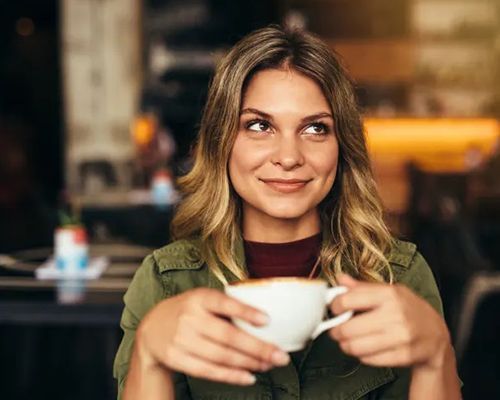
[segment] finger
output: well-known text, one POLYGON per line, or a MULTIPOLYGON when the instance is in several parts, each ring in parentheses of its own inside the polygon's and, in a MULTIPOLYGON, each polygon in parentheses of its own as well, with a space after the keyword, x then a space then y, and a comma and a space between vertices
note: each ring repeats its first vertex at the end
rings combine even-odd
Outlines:
POLYGON ((205 360, 206 361, 229 367, 254 371, 268 371, 272 366, 271 364, 252 357, 244 353, 239 352, 229 347, 221 345, 205 338, 194 332, 191 332, 184 335, 182 339, 176 344, 185 351, 205 360))
POLYGON ((376 309, 376 310, 369 311, 356 315, 346 322, 333 328, 329 332, 330 336, 335 340, 339 341, 350 340, 363 336, 375 334, 384 332, 387 327, 385 320, 386 315, 380 310, 376 309))
POLYGON ((362 283, 349 275, 345 273, 341 273, 335 276, 338 284, 342 286, 346 286, 348 288, 352 288, 357 286, 362 283))
POLYGON ((406 346, 402 346, 398 348, 394 348, 390 350, 381 352, 376 354, 370 355, 364 357, 360 357, 360 361, 364 364, 380 367, 384 366, 387 367, 403 367, 411 365, 413 362, 409 348, 406 346))
POLYGON ((213 313, 227 317, 233 318, 237 318, 258 326, 264 325, 268 323, 269 319, 267 315, 261 311, 255 308, 245 304, 223 293, 216 291, 210 291, 210 295, 204 299, 204 308, 213 313))
POLYGON ((382 285, 374 284, 372 285, 365 285, 354 288, 345 293, 340 295, 333 300, 330 306, 331 311, 335 314, 340 314, 348 310, 359 311, 369 310, 377 307, 384 303, 385 293, 387 289, 382 285))
POLYGON ((174 370, 184 373, 193 377, 232 384, 241 386, 254 384, 256 380, 255 376, 249 372, 242 369, 225 367, 202 359, 197 357, 191 353, 184 352, 177 349, 172 349, 169 357, 171 361, 170 364, 174 370))
POLYGON ((258 360, 278 366, 282 366, 286 365, 290 362, 290 358, 288 354, 284 352, 276 346, 270 343, 261 340, 239 329, 230 323, 212 315, 207 315, 200 321, 199 332, 205 337, 224 346, 228 346, 238 351, 246 354, 258 360))
POLYGON ((339 345, 345 353, 360 358, 370 356, 389 351, 395 348, 394 337, 391 335, 384 333, 379 333, 377 334, 369 335, 352 339, 340 341, 339 345))

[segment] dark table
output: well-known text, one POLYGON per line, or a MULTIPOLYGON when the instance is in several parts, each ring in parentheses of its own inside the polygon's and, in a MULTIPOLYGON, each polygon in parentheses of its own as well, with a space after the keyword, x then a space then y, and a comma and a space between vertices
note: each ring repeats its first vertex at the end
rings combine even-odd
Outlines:
POLYGON ((123 296, 138 266, 151 249, 122 244, 91 245, 91 256, 107 255, 112 263, 99 279, 84 282, 72 281, 62 283, 57 281, 39 281, 34 276, 34 270, 50 255, 51 249, 37 249, 14 254, 9 257, 0 257, 0 399, 7 399, 112 399, 116 397, 116 385, 112 375, 112 363, 122 335, 119 322, 123 307, 123 296))

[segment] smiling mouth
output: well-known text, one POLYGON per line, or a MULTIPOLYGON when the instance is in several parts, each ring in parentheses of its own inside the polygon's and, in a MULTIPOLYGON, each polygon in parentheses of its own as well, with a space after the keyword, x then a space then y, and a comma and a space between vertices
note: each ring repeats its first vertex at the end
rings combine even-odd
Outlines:
POLYGON ((264 183, 272 189, 281 193, 290 193, 298 191, 304 188, 310 180, 288 179, 260 179, 260 181, 264 183))

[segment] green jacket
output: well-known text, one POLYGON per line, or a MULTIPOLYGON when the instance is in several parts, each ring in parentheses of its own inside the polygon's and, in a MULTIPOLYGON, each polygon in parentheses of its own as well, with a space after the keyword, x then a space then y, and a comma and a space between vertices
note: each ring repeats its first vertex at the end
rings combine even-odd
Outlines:
MULTIPOLYGON (((194 378, 181 374, 174 375, 176 399, 213 400, 229 400, 300 399, 307 400, 404 399, 408 398, 409 378, 409 369, 376 368, 363 365, 356 359, 343 354, 336 342, 324 333, 306 348, 300 361, 257 375, 257 382, 253 386, 241 387, 194 378)), ((223 286, 210 272, 200 256, 199 241, 179 240, 155 251, 145 259, 142 265, 137 271, 124 297, 125 306, 121 321, 124 335, 115 360, 114 374, 119 386, 118 399, 122 392, 127 373, 137 327, 144 316, 157 302, 196 287, 209 287, 222 290, 223 286)), ((414 244, 396 240, 388 259, 392 267, 396 282, 406 285, 432 305, 442 315, 442 305, 432 272, 414 244)), ((243 247, 239 244, 235 257, 244 265, 243 247)), ((228 276, 230 282, 236 277, 228 276)))

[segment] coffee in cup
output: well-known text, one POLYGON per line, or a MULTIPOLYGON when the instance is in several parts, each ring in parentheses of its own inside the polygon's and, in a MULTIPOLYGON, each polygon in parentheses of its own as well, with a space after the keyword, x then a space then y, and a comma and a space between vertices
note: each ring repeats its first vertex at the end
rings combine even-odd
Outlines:
POLYGON ((329 288, 326 281, 319 279, 309 279, 297 277, 281 277, 279 278, 251 279, 237 282, 230 284, 225 287, 226 294, 267 314, 270 320, 267 325, 258 327, 238 319, 233 319, 233 323, 241 329, 265 341, 275 344, 283 350, 289 352, 297 351, 305 347, 307 342, 314 339, 323 332, 346 321, 352 317, 353 311, 347 311, 333 318, 324 320, 328 305, 339 295, 346 292, 347 288, 340 286, 329 288))

